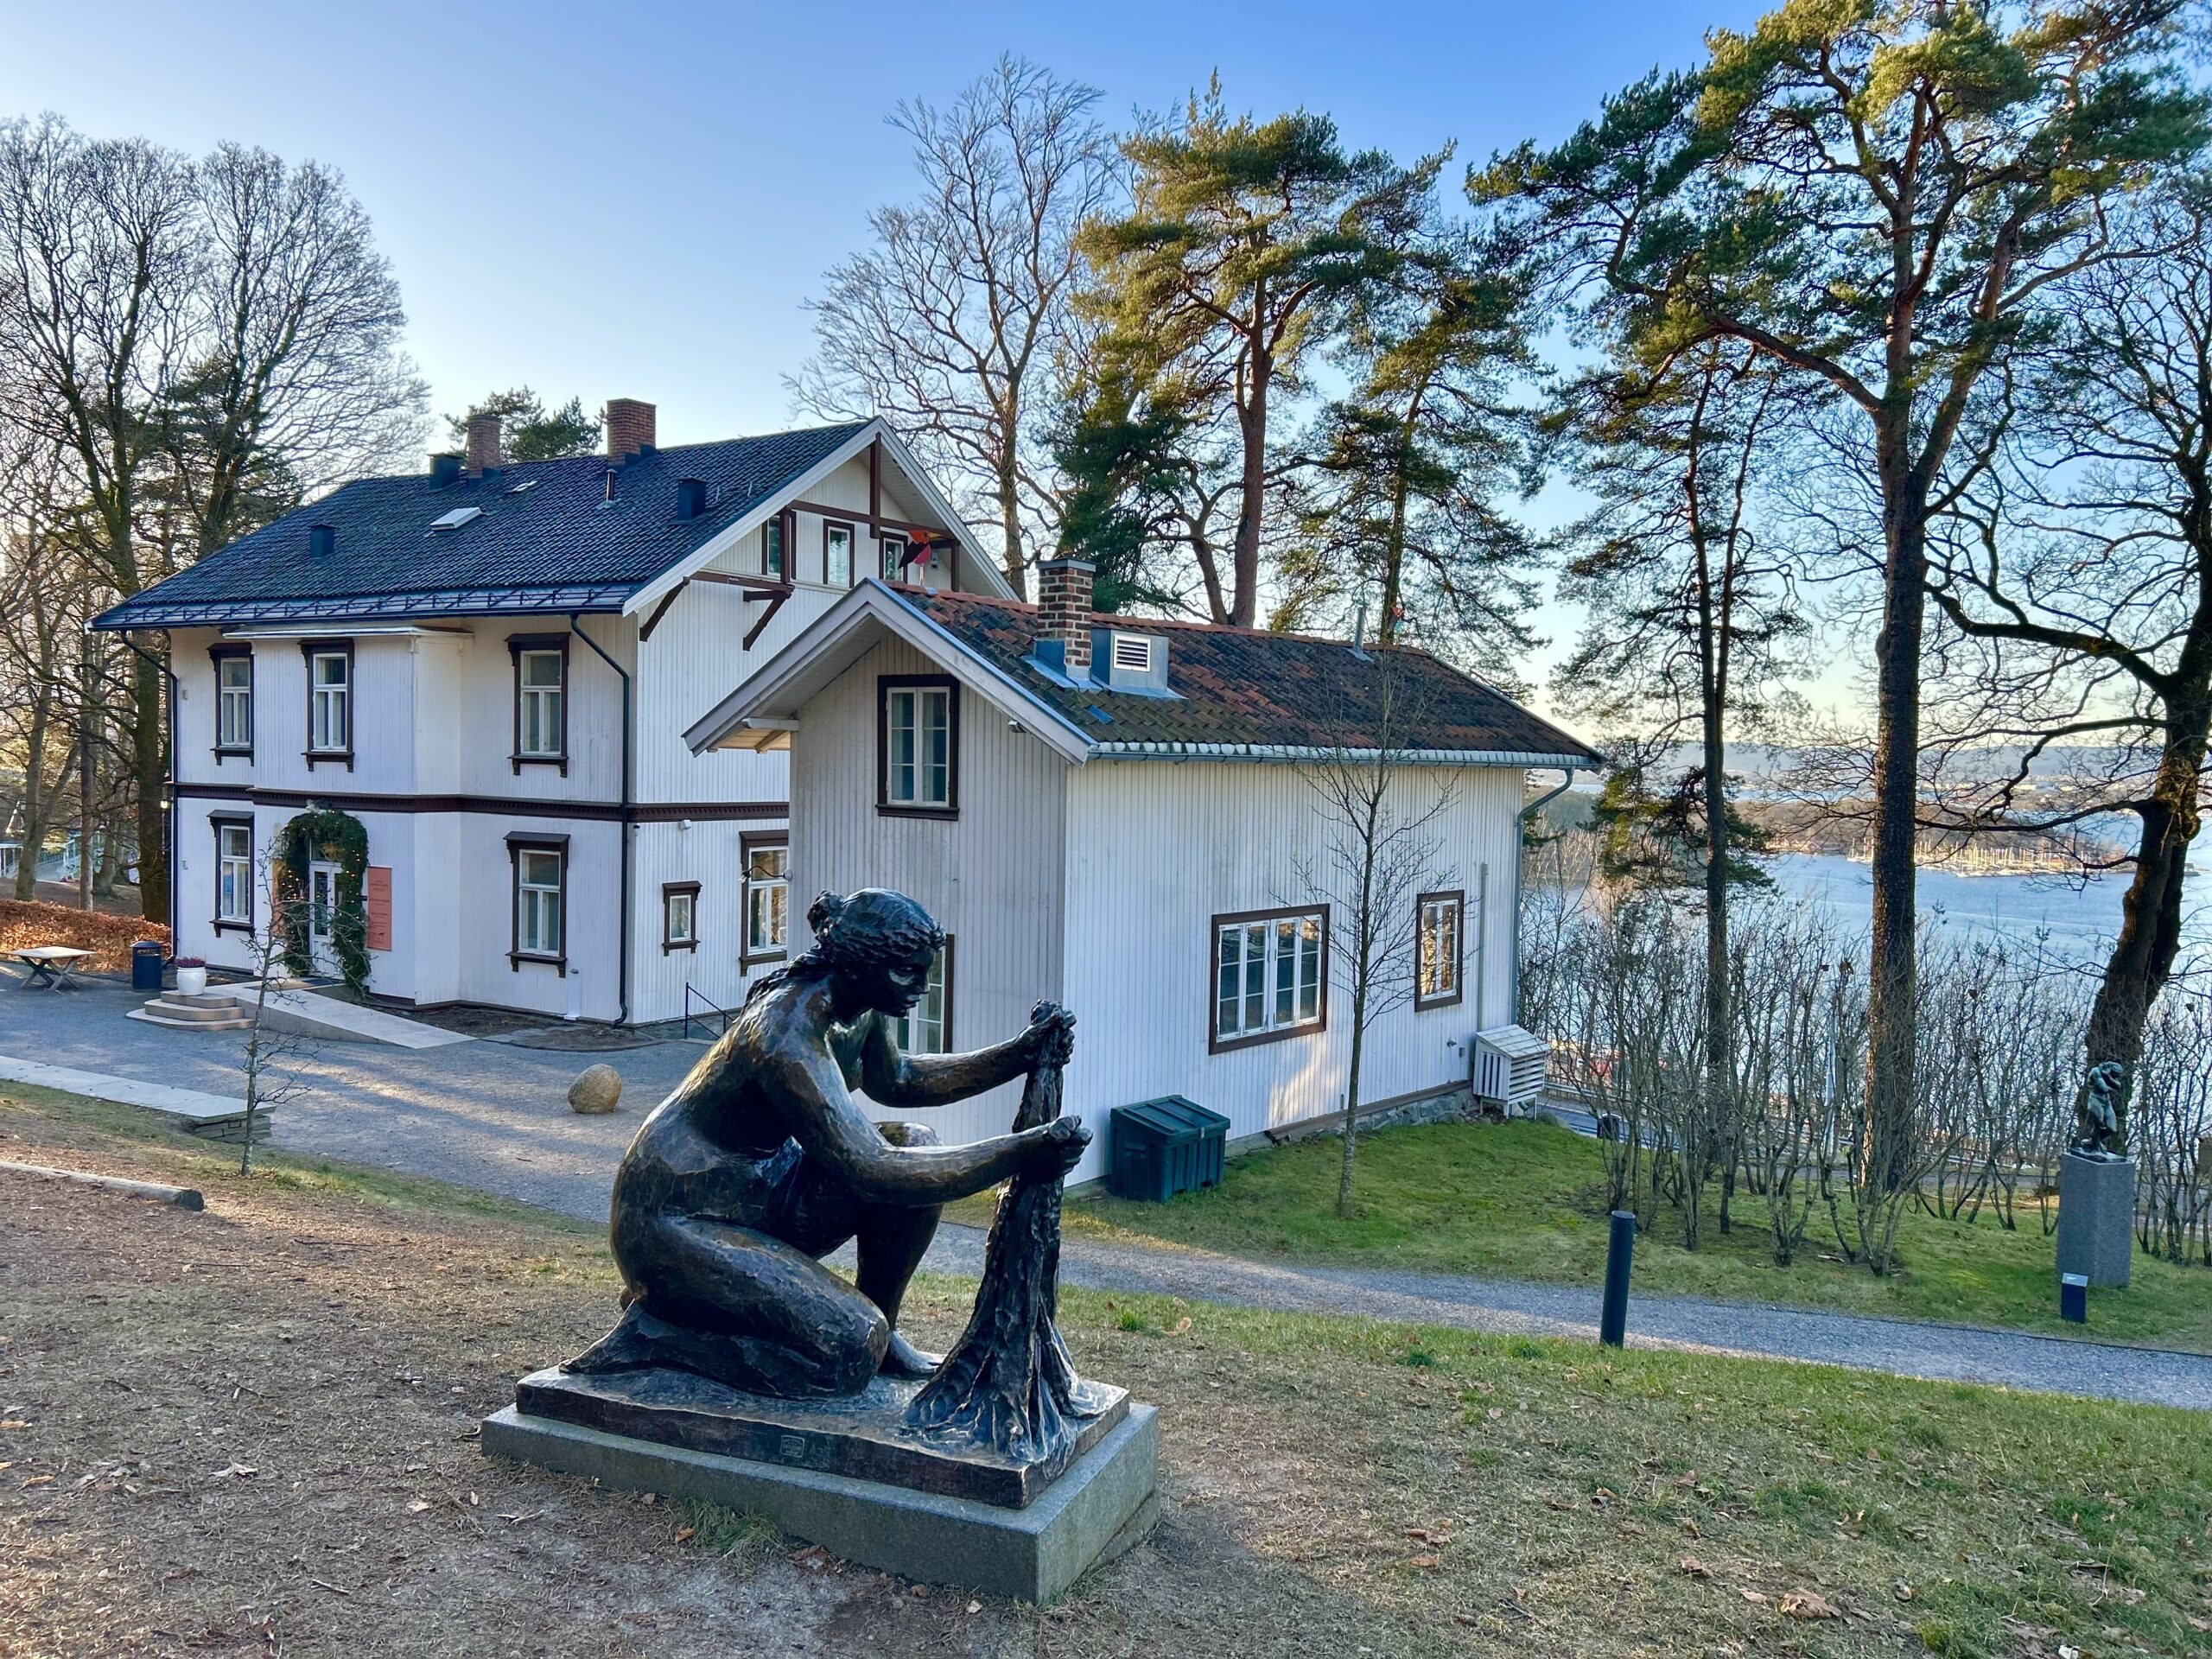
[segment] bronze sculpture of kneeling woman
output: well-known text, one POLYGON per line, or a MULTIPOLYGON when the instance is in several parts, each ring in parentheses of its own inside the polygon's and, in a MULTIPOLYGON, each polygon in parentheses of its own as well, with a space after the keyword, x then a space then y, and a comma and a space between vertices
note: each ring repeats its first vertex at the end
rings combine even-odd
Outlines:
POLYGON ((619 1326, 564 1370, 587 1373, 660 1365, 690 1371, 742 1390, 787 1398, 858 1394, 875 1375, 926 1376, 937 1363, 896 1330, 901 1301, 947 1202, 990 1188, 1020 1170, 1060 1176, 1079 1160, 1090 1136, 1076 1119, 953 1147, 918 1124, 874 1124, 852 1098, 855 1086, 887 1108, 926 1108, 956 1102, 1068 1058, 1073 1020, 1065 1010, 1041 1003, 1021 1036, 969 1054, 912 1058, 899 1051, 890 1025, 922 998, 944 936, 919 904, 897 893, 866 888, 842 898, 824 893, 808 911, 814 946, 755 986, 723 1037, 640 1127, 617 1173, 611 1213, 612 1250, 626 1283, 619 1326), (819 1261, 850 1239, 857 1245, 857 1285, 848 1284, 819 1261))

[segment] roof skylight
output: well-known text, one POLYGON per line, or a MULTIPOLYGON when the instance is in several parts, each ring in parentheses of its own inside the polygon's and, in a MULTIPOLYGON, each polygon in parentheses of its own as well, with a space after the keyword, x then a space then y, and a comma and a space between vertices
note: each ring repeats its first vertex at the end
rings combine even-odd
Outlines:
POLYGON ((441 516, 430 526, 430 533, 458 530, 482 515, 482 509, 472 505, 456 508, 441 516))

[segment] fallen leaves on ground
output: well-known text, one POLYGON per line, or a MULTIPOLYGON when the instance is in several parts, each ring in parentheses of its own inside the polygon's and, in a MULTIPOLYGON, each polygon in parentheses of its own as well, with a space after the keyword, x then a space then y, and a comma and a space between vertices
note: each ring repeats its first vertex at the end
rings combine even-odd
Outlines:
POLYGON ((1806 1620, 1834 1619, 1840 1617, 1838 1611, 1823 1597, 1815 1591, 1800 1587, 1787 1592, 1782 1599, 1781 1610, 1786 1616, 1806 1620))

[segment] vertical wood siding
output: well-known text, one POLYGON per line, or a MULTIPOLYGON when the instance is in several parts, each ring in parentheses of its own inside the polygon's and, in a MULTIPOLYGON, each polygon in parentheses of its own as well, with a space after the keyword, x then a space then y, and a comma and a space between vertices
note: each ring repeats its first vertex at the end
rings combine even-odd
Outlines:
MULTIPOLYGON (((865 657, 806 707, 791 752, 793 789, 803 804, 792 821, 791 874, 794 950, 810 943, 803 914, 817 893, 874 886, 903 891, 922 903, 955 940, 951 1042, 968 1051, 1015 1036, 1037 1000, 1063 1000, 1062 881, 1067 766, 1031 735, 1009 731, 1007 718, 969 685, 961 690, 958 819, 947 821, 883 816, 876 812, 878 675, 944 671, 901 642, 886 642, 865 657)), ((925 1116, 946 1141, 963 1141, 1007 1132, 1019 1093, 1009 1088, 925 1116)))
MULTIPOLYGON (((1101 1133, 1077 1179, 1102 1173, 1107 1114, 1113 1107, 1176 1093, 1229 1116, 1235 1137, 1341 1110, 1348 1079, 1351 988, 1333 963, 1325 1032, 1210 1054, 1211 916, 1310 904, 1296 873, 1301 858, 1320 868, 1328 830, 1309 786, 1293 766, 1099 760, 1075 771, 1068 789, 1068 1000, 1080 1020, 1077 1059, 1068 1074, 1070 1109, 1082 1112, 1101 1133)), ((1522 774, 1516 771, 1413 769, 1406 774, 1406 801, 1416 810, 1449 781, 1454 799, 1433 826, 1441 887, 1464 887, 1468 895, 1467 995, 1459 1004, 1416 1012, 1408 1004, 1382 1016, 1368 1033, 1361 1096, 1370 1102, 1464 1082, 1476 1016, 1474 934, 1483 931, 1485 1023, 1502 1023, 1510 976, 1510 907, 1522 774), (1475 897, 1481 864, 1490 864, 1490 915, 1478 917, 1475 897)))

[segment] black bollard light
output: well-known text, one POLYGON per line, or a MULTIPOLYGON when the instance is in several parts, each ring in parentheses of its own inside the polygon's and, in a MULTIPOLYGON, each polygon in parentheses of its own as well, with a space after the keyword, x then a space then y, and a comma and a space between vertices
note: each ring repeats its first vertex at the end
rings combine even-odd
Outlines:
POLYGON ((2088 1279, 2086 1275, 2067 1273, 2060 1275, 2062 1319, 2067 1321, 2080 1324, 2086 1324, 2086 1295, 2088 1279))
POLYGON ((1630 1211, 1611 1211, 1609 1245, 1601 1316, 1600 1343, 1617 1348, 1624 1346, 1637 1217, 1630 1211))

